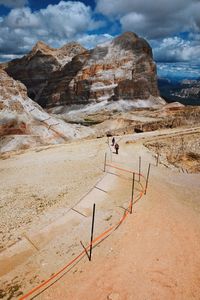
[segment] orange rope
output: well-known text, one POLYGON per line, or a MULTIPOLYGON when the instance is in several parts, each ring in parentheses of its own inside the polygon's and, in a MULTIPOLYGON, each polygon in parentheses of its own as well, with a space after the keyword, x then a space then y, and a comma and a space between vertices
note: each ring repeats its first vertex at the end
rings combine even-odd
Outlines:
MULTIPOLYGON (((90 244, 72 260, 61 269, 45 281, 40 284, 31 290, 26 294, 22 296, 19 300, 23 300, 32 295, 32 294, 48 284, 51 281, 55 278, 65 270, 79 259, 86 254, 85 249, 87 250, 89 249, 91 244, 90 244)), ((103 240, 104 237, 108 235, 111 231, 113 231, 119 227, 124 221, 127 217, 129 213, 132 203, 132 201, 130 201, 128 208, 123 215, 117 224, 109 228, 98 236, 93 240, 92 245, 93 245, 99 241, 99 240, 103 240)), ((142 191, 141 189, 139 196, 134 200, 137 201, 142 197, 144 193, 144 189, 141 183, 139 183, 141 187, 142 191)), ((123 169, 110 165, 110 166, 124 171, 133 173, 133 171, 128 171, 130 170, 123 169)), ((142 174, 141 175, 144 177, 142 174)))
POLYGON ((120 167, 109 164, 106 164, 106 166, 108 166, 122 171, 130 173, 136 173, 134 174, 139 175, 144 178, 145 178, 143 174, 141 174, 137 173, 132 170, 129 170, 121 168, 120 167))

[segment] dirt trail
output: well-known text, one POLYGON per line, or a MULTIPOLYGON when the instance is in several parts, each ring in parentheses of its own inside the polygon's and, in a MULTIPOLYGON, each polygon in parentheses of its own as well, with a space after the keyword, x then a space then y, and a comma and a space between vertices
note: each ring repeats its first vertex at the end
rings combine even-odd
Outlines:
MULTIPOLYGON (((87 151, 84 155, 85 159, 91 152, 94 153, 97 146, 105 150, 101 152, 101 168, 98 166, 99 156, 95 156, 94 160, 87 159, 86 161, 94 164, 93 170, 88 166, 86 173, 84 162, 80 165, 80 158, 84 154, 73 151, 72 157, 74 162, 74 168, 70 174, 74 181, 73 185, 66 175, 64 175, 70 188, 76 188, 80 194, 81 187, 80 183, 80 175, 77 179, 76 172, 78 167, 87 175, 88 179, 84 178, 81 183, 86 183, 91 185, 95 178, 93 171, 100 168, 100 179, 90 189, 87 194, 79 198, 77 202, 76 198, 69 199, 66 204, 66 195, 61 203, 55 201, 55 204, 60 204, 60 210, 54 204, 54 209, 48 210, 48 205, 46 208, 46 214, 38 215, 38 224, 36 224, 34 218, 28 229, 24 223, 23 214, 20 216, 21 224, 21 231, 24 230, 24 234, 20 236, 20 239, 0 253, 0 270, 2 294, 6 297, 12 296, 16 298, 21 291, 27 291, 37 284, 50 276, 63 266, 63 262, 68 262, 78 254, 82 249, 80 245, 80 238, 87 246, 91 222, 92 206, 96 201, 97 209, 95 224, 95 234, 99 234, 117 222, 127 206, 130 195, 131 182, 125 175, 121 177, 115 175, 115 171, 103 173, 103 163, 104 151, 107 150, 107 159, 110 159, 112 155, 112 149, 105 145, 105 138, 103 140, 96 142, 94 148, 94 142, 84 142, 68 146, 67 150, 65 146, 47 149, 47 151, 42 151, 42 156, 37 156, 38 160, 36 164, 45 158, 46 162, 43 162, 43 168, 49 170, 48 161, 53 158, 52 165, 59 165, 65 155, 62 150, 69 152, 69 148, 76 150, 77 147, 89 147, 93 146, 94 150, 87 151), (11 287, 16 290, 15 286, 19 287, 13 295, 11 287), (115 189, 116 186, 124 188, 115 189), (80 185, 80 189, 78 189, 78 184, 80 185), (11 282, 10 286, 7 282, 11 282)), ((14 159, 15 166, 19 168, 21 162, 28 161, 30 164, 30 158, 34 159, 35 153, 26 152, 26 155, 14 159)), ((22 179, 13 174, 12 180, 13 178, 17 185, 22 179)), ((53 187, 57 189, 62 187, 55 178, 53 187)), ((16 203, 23 205, 22 198, 15 198, 16 203)), ((7 210, 7 214, 4 218, 9 220, 9 215, 12 211, 7 210)), ((47 186, 45 190, 51 197, 52 193, 47 186)), ((37 176, 35 173, 35 168, 32 168, 33 178, 37 176)), ((49 173, 44 182, 44 187, 49 179, 49 173)), ((8 167, 11 162, 9 161, 3 165, 8 167)), ((31 186, 31 177, 28 177, 29 183, 31 186)), ((22 172, 29 172, 26 167, 22 172)), ((70 170, 70 162, 66 165, 70 170)), ((32 187, 36 184, 33 180, 32 187)), ((63 174, 63 168, 59 167, 63 174)), ((34 202, 32 209, 34 209, 34 202)))
MULTIPOLYGON (((142 156, 142 172, 146 174, 149 162, 152 164, 150 181, 147 193, 134 207, 134 213, 128 216, 127 220, 107 239, 94 248, 92 262, 88 263, 86 256, 64 276, 45 291, 36 297, 36 299, 73 299, 100 300, 106 299, 110 300, 155 299, 199 299, 200 291, 200 203, 199 199, 200 189, 200 174, 181 174, 161 166, 157 167, 150 151, 142 145, 140 138, 145 138, 144 134, 126 136, 117 139, 120 145, 119 156, 108 150, 108 158, 112 157, 112 163, 130 169, 138 170, 138 157, 142 156), (130 140, 135 141, 134 143, 125 143, 130 140)), ((84 244, 89 240, 86 228, 90 229, 92 204, 95 200, 98 205, 98 215, 95 226, 95 236, 118 220, 130 199, 131 191, 131 183, 122 172, 118 171, 116 176, 112 169, 107 168, 107 174, 89 194, 75 208, 80 214, 71 211, 61 219, 56 230, 55 223, 52 222, 54 239, 41 249, 39 253, 32 254, 26 264, 16 268, 21 281, 28 282, 24 287, 23 291, 27 291, 63 266, 74 254, 80 251, 80 232, 84 244), (35 279, 32 278, 33 274, 38 274, 35 279), (67 230, 62 232, 62 227, 67 230), (71 246, 65 243, 69 241, 71 246)), ((105 150, 105 139, 103 143, 99 141, 86 142, 85 149, 89 146, 91 155, 96 155, 93 149, 105 150)), ((80 159, 73 160, 75 171, 80 167, 80 159)), ((82 144, 77 144, 77 157, 79 158, 79 148, 82 144)), ((42 245, 43 239, 38 239, 37 245, 42 245)), ((58 147, 56 151, 62 156, 62 150, 58 147)), ((162 134, 162 131, 154 132, 154 136, 162 134)), ((14 271, 4 278, 12 278, 14 271)), ((72 144, 69 148, 75 158, 72 144)), ((146 137, 153 138, 153 134, 147 133, 146 137)), ((46 235, 51 232, 51 228, 47 227, 46 235)), ((41 223, 36 227, 41 230, 41 223)), ((99 155, 96 162, 100 162, 99 155)), ((92 182, 90 177, 88 184, 92 182)), ((47 218, 48 223, 51 218, 47 218)))
MULTIPOLYGON (((149 188, 146 196, 135 205, 134 212, 120 228, 99 247, 94 249, 93 260, 90 264, 86 259, 74 268, 72 272, 63 277, 36 299, 72 299, 76 300, 83 299, 88 300, 99 299, 117 300, 148 299, 181 299, 199 299, 200 291, 200 278, 199 274, 200 268, 200 204, 199 200, 200 188, 200 175, 181 174, 159 167, 152 166, 149 188)), ((130 166, 137 166, 138 155, 142 155, 143 170, 147 169, 148 162, 154 163, 150 152, 139 143, 133 145, 125 144, 120 140, 120 155, 113 157, 115 161, 122 164, 129 161, 130 166)))

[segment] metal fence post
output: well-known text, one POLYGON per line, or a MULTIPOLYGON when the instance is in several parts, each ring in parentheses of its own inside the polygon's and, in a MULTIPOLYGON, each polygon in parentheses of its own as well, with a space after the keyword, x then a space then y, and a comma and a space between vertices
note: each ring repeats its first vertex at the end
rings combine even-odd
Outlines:
POLYGON ((107 157, 107 153, 105 153, 104 166, 104 173, 106 169, 106 163, 107 157))
POLYGON ((94 226, 95 212, 95 202, 93 205, 93 211, 92 222, 91 235, 90 246, 89 261, 91 261, 92 251, 93 236, 94 226))
POLYGON ((147 174, 146 184, 145 189, 144 195, 145 194, 146 195, 147 188, 148 186, 149 176, 150 172, 151 164, 149 163, 147 174))
POLYGON ((131 207, 130 214, 132 214, 133 206, 134 191, 135 177, 135 173, 133 173, 132 184, 132 189, 131 202, 131 207))
POLYGON ((141 156, 139 156, 139 181, 140 183, 141 170, 141 156))

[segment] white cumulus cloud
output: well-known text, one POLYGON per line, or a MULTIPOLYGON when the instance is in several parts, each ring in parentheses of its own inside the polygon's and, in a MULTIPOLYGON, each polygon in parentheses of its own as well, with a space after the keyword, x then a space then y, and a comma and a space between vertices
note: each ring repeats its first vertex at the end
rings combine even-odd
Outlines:
MULTIPOLYGON (((96 21, 93 17, 93 13, 90 7, 81 2, 66 1, 61 1, 56 5, 49 5, 44 9, 38 11, 32 12, 29 7, 16 8, 12 9, 8 15, 0 19, 0 54, 6 55, 21 54, 26 53, 39 39, 54 47, 58 47, 72 40, 81 40, 81 38, 86 41, 87 32, 88 32, 104 25, 103 21, 96 21)), ((92 45, 94 40, 94 36, 87 36, 88 44, 92 45)), ((103 34, 101 38, 105 38, 103 34)))
POLYGON ((157 61, 164 62, 162 61, 171 62, 175 62, 179 61, 186 62, 188 61, 193 62, 200 63, 200 46, 199 41, 184 40, 184 39, 175 36, 175 37, 163 39, 161 42, 154 46, 154 56, 157 61))
POLYGON ((0 16, 0 59, 5 60, 10 57, 24 54, 29 51, 38 40, 42 40, 51 46, 55 47, 59 47, 73 40, 80 42, 85 47, 92 48, 97 44, 104 42, 112 38, 111 33, 115 34, 120 31, 132 31, 147 39, 151 44, 153 48, 154 56, 157 61, 199 61, 200 53, 199 47, 200 41, 200 0, 103 0, 96 0, 96 8, 94 13, 90 7, 79 1, 61 1, 57 4, 52 4, 43 9, 36 11, 32 11, 28 5, 28 0, 0 0, 0 4, 11 8, 10 12, 5 16, 0 16), (106 33, 101 30, 102 33, 98 34, 98 29, 105 27, 107 21, 109 25, 106 33), (181 38, 180 32, 188 32, 185 39, 181 38), (105 16, 96 18, 96 12, 103 14, 105 16))
POLYGON ((109 34, 100 34, 102 35, 94 34, 90 35, 84 34, 86 35, 82 35, 78 38, 78 42, 83 45, 89 49, 91 49, 95 47, 96 45, 104 43, 113 39, 113 38, 114 37, 109 34))

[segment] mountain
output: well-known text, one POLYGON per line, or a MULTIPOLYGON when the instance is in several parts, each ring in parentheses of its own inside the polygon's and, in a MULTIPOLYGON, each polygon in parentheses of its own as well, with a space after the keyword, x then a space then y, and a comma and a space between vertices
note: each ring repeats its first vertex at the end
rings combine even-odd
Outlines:
POLYGON ((180 97, 184 99, 195 99, 200 101, 200 80, 183 80, 180 84, 181 88, 180 91, 175 92, 175 96, 180 97))
POLYGON ((52 48, 47 45, 43 42, 39 41, 33 48, 30 53, 19 59, 16 59, 4 65, 5 70, 10 76, 17 80, 21 81, 27 88, 28 92, 28 96, 32 99, 41 104, 41 94, 44 88, 48 85, 48 81, 52 73, 58 70, 61 70, 63 66, 71 61, 73 57, 85 51, 83 47, 77 43, 73 42, 66 45, 61 48, 57 49, 52 48))
POLYGON ((200 105, 200 79, 190 80, 186 80, 176 81, 168 79, 159 78, 158 80, 158 84, 160 91, 162 97, 168 102, 178 101, 181 103, 188 105, 200 105))
POLYGON ((128 100, 134 100, 137 102, 138 99, 146 100, 147 105, 164 104, 164 102, 159 96, 159 91, 157 85, 156 70, 156 66, 153 60, 151 48, 147 42, 132 32, 127 32, 111 41, 98 46, 92 50, 87 50, 77 43, 70 43, 59 49, 55 49, 51 48, 42 42, 38 42, 32 50, 32 51, 22 58, 10 62, 4 67, 8 74, 14 78, 24 83, 27 88, 29 97, 38 103, 43 107, 53 107, 59 105, 82 104, 105 101, 128 100))
POLYGON ((77 125, 68 124, 61 120, 48 114, 35 102, 28 97, 26 88, 24 84, 11 78, 4 70, 0 68, 0 153, 15 150, 24 149, 35 146, 42 145, 62 143, 72 139, 86 137, 92 133, 92 129, 77 125))

